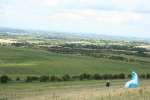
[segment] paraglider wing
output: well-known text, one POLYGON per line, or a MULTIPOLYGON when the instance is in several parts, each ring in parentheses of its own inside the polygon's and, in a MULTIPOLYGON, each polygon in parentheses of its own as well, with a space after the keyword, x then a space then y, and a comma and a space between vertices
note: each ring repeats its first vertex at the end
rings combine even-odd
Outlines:
POLYGON ((138 77, 137 73, 133 71, 131 76, 131 80, 126 83, 125 86, 127 88, 137 88, 139 86, 138 77))

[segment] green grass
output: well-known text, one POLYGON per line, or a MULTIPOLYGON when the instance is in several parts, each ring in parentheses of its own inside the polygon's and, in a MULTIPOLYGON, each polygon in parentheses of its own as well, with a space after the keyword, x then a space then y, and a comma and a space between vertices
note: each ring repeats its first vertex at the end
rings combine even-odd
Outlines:
MULTIPOLYGON (((149 73, 150 67, 150 63, 145 63, 145 64, 138 62, 126 62, 101 58, 97 58, 84 56, 70 55, 66 55, 53 53, 47 52, 49 51, 39 50, 26 48, 6 47, 2 47, 1 45, 0 50, 0 74, 6 74, 15 76, 20 75, 24 76, 25 75, 57 75, 72 74, 70 75, 85 73, 101 73, 99 74, 108 73, 121 73, 121 72, 125 73, 129 73, 133 70, 135 70, 140 73, 149 73)), ((146 60, 149 59, 148 57, 146 60)))
MULTIPOLYGON (((149 73, 150 67, 150 63, 130 62, 126 62, 101 58, 97 58, 85 56, 69 55, 51 53, 43 50, 24 48, 8 47, 4 47, 0 46, 0 74, 7 74, 11 76, 16 76, 39 75, 57 75, 72 74, 70 75, 85 73, 98 73, 102 74, 107 73, 129 73, 133 70, 135 70, 139 73, 149 73)), ((128 90, 124 89, 124 85, 127 80, 112 80, 111 83, 112 84, 111 88, 105 88, 105 80, 96 81, 95 79, 91 81, 73 81, 53 83, 49 82, 45 83, 40 82, 26 83, 20 83, 10 82, 6 84, 0 84, 0 100, 149 100, 150 98, 149 93, 150 95, 150 89, 149 85, 148 85, 150 81, 146 80, 140 80, 140 90, 135 90, 135 93, 129 93, 128 90)), ((135 59, 149 60, 149 58, 144 58, 140 57, 135 59)), ((134 58, 134 56, 131 57, 134 58)))
POLYGON ((102 80, 103 81, 79 81, 69 82, 49 83, 14 83, 4 84, 0 84, 0 100, 149 100, 150 98, 150 94, 149 96, 150 90, 149 91, 150 88, 149 83, 150 81, 146 80, 141 80, 140 84, 141 83, 139 88, 130 91, 130 90, 124 88, 124 85, 127 80, 115 80, 111 81, 111 87, 106 89, 105 84, 106 81, 102 80))

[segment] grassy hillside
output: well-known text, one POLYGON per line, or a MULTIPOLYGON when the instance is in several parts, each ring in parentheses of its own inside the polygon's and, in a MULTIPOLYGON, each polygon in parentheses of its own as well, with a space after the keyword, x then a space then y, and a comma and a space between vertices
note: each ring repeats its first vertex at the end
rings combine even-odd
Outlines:
POLYGON ((49 51, 31 49, 27 48, 5 47, 2 47, 1 45, 0 50, 0 74, 4 74, 17 75, 43 75, 41 74, 47 75, 51 75, 51 74, 55 75, 74 74, 80 74, 85 72, 88 73, 119 73, 123 72, 126 73, 130 73, 130 71, 135 70, 139 72, 140 73, 148 73, 150 70, 150 63, 130 62, 126 62, 114 60, 110 60, 102 58, 97 58, 84 56, 70 55, 57 54, 48 52, 49 51))
POLYGON ((6 84, 1 84, 0 89, 0 100, 150 100, 150 94, 149 96, 150 91, 149 80, 141 80, 141 87, 138 89, 136 89, 128 91, 128 89, 125 89, 123 88, 126 81, 127 80, 114 80, 110 82, 112 82, 112 86, 110 88, 106 88, 105 85, 105 81, 103 80, 101 81, 79 81, 69 82, 49 83, 27 83, 29 84, 24 83, 6 84))

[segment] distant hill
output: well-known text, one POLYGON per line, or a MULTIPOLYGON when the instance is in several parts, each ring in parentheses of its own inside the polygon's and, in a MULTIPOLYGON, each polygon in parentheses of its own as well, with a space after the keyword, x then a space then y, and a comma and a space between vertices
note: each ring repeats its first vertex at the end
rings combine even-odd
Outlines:
POLYGON ((27 31, 20 29, 8 28, 4 27, 0 27, 0 32, 3 33, 1 32, 5 33, 3 32, 8 33, 23 33, 27 32, 27 31))
POLYGON ((61 32, 54 32, 48 31, 34 30, 30 30, 16 29, 12 28, 0 27, 0 33, 6 34, 5 33, 12 35, 35 35, 48 38, 66 39, 97 39, 112 40, 122 40, 135 41, 150 42, 150 39, 148 38, 143 38, 131 37, 115 36, 101 34, 89 33, 77 33, 61 32))

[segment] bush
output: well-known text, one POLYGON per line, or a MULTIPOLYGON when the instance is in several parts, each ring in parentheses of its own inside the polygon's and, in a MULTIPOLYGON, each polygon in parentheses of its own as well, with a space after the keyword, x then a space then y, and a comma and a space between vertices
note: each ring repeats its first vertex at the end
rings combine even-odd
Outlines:
POLYGON ((84 73, 79 76, 80 78, 80 80, 87 80, 92 79, 92 76, 89 74, 84 73))
POLYGON ((109 74, 104 74, 103 76, 102 74, 102 79, 106 79, 105 80, 109 79, 113 79, 113 75, 109 74))
POLYGON ((141 74, 140 77, 140 78, 145 79, 146 79, 146 75, 145 74, 141 74))
POLYGON ((125 74, 121 73, 120 75, 119 73, 119 79, 125 79, 125 77, 126 79, 125 74))
POLYGON ((56 76, 51 76, 50 79, 51 82, 57 82, 58 80, 58 82, 62 81, 62 79, 56 76))
POLYGON ((98 74, 94 74, 93 79, 97 80, 101 80, 102 78, 102 76, 98 74))
POLYGON ((17 76, 16 81, 20 81, 20 77, 18 77, 17 76))
POLYGON ((50 81, 49 76, 41 76, 40 78, 40 82, 46 82, 50 81))
POLYGON ((32 81, 39 81, 39 77, 35 76, 33 76, 31 77, 32 81))
POLYGON ((35 76, 27 76, 26 81, 25 79, 26 82, 39 81, 39 77, 35 76))
POLYGON ((32 82, 33 81, 32 78, 33 77, 27 76, 25 82, 32 82))
POLYGON ((2 83, 7 83, 8 82, 10 78, 6 75, 4 75, 0 77, 1 84, 2 83))
POLYGON ((147 74, 146 77, 148 79, 150 79, 150 74, 147 74))
POLYGON ((119 75, 118 74, 114 74, 112 77, 112 79, 119 79, 119 75))
POLYGON ((65 81, 70 81, 71 79, 71 77, 67 74, 63 76, 62 75, 62 79, 65 81))
POLYGON ((80 78, 80 76, 78 75, 74 75, 76 76, 72 76, 72 80, 79 80, 80 78))

